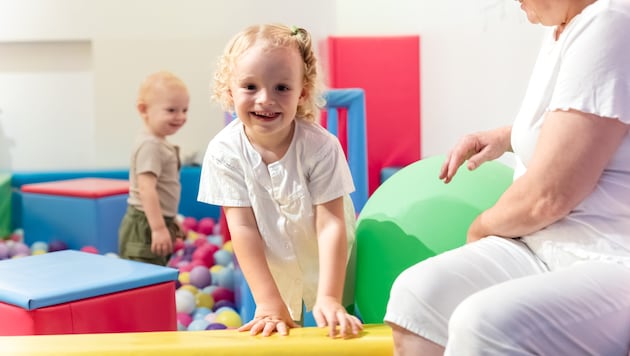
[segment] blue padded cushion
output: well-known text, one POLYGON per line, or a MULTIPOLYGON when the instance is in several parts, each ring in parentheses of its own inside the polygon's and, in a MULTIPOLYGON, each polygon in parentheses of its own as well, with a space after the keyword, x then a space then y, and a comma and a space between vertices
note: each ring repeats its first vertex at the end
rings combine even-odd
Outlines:
POLYGON ((30 310, 69 302, 87 298, 176 280, 178 276, 178 271, 172 268, 73 250, 64 250, 55 252, 0 261, 0 302, 11 304, 30 310))

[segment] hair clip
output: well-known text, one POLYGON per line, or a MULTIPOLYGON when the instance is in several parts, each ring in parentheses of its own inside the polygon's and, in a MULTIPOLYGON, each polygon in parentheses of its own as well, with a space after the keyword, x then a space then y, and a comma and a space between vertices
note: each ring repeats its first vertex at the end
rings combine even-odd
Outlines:
POLYGON ((296 26, 294 24, 291 28, 291 34, 292 36, 296 36, 298 34, 299 30, 300 29, 296 26))

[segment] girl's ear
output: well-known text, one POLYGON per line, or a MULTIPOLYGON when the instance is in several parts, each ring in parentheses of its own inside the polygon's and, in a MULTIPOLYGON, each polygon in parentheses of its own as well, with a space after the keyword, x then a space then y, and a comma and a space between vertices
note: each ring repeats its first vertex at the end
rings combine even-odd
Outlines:
POLYGON ((302 104, 307 97, 308 93, 308 91, 304 88, 303 88, 300 94, 299 100, 299 104, 302 104))
POLYGON ((137 109, 139 113, 143 115, 146 114, 147 110, 147 106, 146 103, 142 102, 138 102, 137 105, 137 109))

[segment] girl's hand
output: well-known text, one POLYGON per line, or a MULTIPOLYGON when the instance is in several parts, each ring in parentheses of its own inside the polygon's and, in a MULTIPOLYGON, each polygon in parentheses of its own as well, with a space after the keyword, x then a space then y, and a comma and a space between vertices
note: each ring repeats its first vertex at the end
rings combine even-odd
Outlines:
POLYGON ((245 324, 238 329, 238 331, 248 331, 249 329, 251 335, 256 335, 260 333, 264 336, 270 336, 275 331, 284 336, 289 334, 289 329, 300 327, 295 321, 293 321, 286 307, 278 308, 281 310, 273 310, 273 308, 266 308, 263 306, 257 308, 254 319, 245 324))
POLYGON ((356 336, 363 328, 361 321, 356 317, 347 313, 345 309, 338 301, 331 297, 326 297, 322 298, 318 298, 313 310, 313 315, 318 327, 329 327, 329 337, 335 337, 339 334, 342 337, 356 336), (338 333, 336 326, 339 325, 338 333))

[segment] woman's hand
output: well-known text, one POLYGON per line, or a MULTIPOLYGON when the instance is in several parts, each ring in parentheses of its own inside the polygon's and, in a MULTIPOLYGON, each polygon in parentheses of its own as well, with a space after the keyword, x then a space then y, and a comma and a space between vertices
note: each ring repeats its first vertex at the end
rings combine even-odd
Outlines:
POLYGON ((318 327, 329 327, 329 337, 335 337, 338 335, 342 337, 356 336, 363 328, 361 321, 356 317, 347 313, 344 307, 332 297, 327 297, 323 298, 319 298, 316 303, 313 310, 313 315, 318 327), (339 325, 339 330, 337 330, 337 325, 339 325))
POLYGON ((464 136, 459 141, 448 154, 441 168, 439 178, 448 184, 452 179, 461 165, 466 161, 468 161, 467 167, 470 171, 475 169, 485 162, 491 160, 498 158, 504 153, 511 150, 511 127, 507 126, 492 130, 475 133, 464 136))
POLYGON ((284 336, 289 334, 289 329, 299 327, 301 326, 293 321, 287 309, 284 305, 276 307, 269 307, 262 305, 263 306, 257 307, 254 319, 243 325, 237 331, 248 331, 249 329, 251 335, 256 335, 260 333, 264 336, 270 336, 275 331, 284 336))

